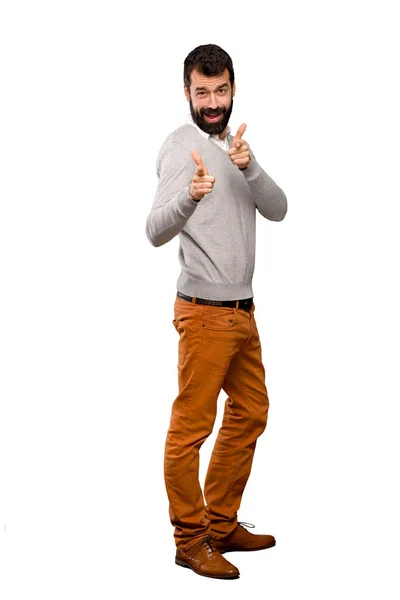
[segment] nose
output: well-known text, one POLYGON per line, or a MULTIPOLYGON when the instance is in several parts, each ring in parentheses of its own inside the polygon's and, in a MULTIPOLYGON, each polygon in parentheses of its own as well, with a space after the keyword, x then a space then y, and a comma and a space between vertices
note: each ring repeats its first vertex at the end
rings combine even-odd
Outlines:
POLYGON ((210 96, 209 108, 215 109, 219 106, 218 105, 217 99, 215 94, 211 93, 210 96))

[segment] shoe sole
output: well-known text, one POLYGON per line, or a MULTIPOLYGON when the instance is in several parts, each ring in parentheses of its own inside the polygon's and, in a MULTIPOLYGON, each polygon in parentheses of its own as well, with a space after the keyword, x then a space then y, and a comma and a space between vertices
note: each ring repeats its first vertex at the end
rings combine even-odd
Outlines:
POLYGON ((228 552, 240 552, 247 551, 245 552, 254 551, 258 551, 274 547, 276 544, 276 542, 267 546, 263 546, 262 548, 242 548, 240 549, 232 547, 233 548, 219 549, 217 550, 221 553, 219 554, 224 554, 228 552))
POLYGON ((181 560, 182 559, 175 558, 175 563, 180 566, 182 567, 191 569, 193 572, 201 576, 212 578, 225 579, 238 579, 240 575, 226 575, 228 576, 217 575, 207 574, 199 572, 192 567, 188 564, 181 560))

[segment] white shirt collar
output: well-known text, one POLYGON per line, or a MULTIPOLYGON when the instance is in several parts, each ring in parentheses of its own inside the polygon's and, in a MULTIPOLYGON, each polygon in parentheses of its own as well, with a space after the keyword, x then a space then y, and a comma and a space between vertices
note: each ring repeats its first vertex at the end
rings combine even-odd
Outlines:
POLYGON ((202 136, 208 139, 216 144, 226 151, 228 152, 229 148, 228 133, 229 135, 231 130, 228 124, 225 139, 221 139, 218 134, 214 135, 208 134, 201 129, 193 120, 191 114, 189 113, 186 119, 186 123, 191 125, 195 127, 202 136))

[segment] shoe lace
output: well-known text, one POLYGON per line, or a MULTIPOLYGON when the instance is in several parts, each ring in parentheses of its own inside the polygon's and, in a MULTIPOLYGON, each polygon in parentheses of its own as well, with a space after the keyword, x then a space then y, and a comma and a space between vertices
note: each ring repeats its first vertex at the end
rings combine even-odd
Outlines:
POLYGON ((255 528, 255 525, 250 523, 244 522, 238 522, 238 526, 239 525, 243 528, 255 528))
POLYGON ((208 555, 212 554, 212 553, 217 551, 214 542, 214 538, 210 534, 203 538, 198 546, 202 545, 206 548, 208 555))

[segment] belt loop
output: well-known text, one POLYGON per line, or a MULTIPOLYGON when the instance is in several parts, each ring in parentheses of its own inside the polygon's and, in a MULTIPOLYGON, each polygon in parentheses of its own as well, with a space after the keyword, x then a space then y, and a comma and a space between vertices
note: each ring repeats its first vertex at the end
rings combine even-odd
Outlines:
POLYGON ((191 303, 192 301, 192 303, 196 303, 196 297, 192 297, 191 303))
POLYGON ((236 300, 236 309, 240 308, 239 307, 239 300, 236 300))

